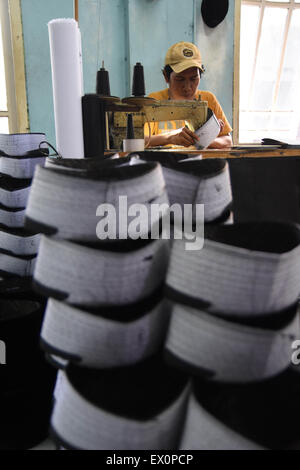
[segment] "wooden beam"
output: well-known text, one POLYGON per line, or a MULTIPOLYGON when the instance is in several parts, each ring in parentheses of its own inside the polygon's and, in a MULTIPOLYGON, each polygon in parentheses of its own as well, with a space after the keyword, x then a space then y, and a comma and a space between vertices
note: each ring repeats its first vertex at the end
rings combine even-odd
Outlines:
POLYGON ((74 0, 74 17, 77 22, 79 21, 79 13, 78 0, 74 0))

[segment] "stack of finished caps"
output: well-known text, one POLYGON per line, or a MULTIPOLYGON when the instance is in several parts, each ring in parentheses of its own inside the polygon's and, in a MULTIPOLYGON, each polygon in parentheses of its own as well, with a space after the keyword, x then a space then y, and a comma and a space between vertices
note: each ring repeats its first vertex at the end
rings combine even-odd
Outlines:
POLYGON ((39 235, 27 233, 24 229, 24 216, 35 166, 44 164, 46 149, 40 150, 40 143, 45 140, 45 134, 28 134, 4 135, 0 134, 0 258, 0 364, 0 380, 1 384, 0 401, 1 428, 0 433, 0 449, 25 449, 33 447, 47 437, 52 403, 52 396, 56 372, 47 364, 39 347, 39 337, 45 304, 31 292, 31 282, 34 265, 39 245, 39 235))
POLYGON ((212 226, 206 227, 203 249, 196 251, 186 251, 182 241, 176 240, 173 245, 167 280, 166 295, 174 302, 166 344, 166 357, 169 363, 190 372, 195 377, 193 394, 190 401, 181 445, 183 449, 249 449, 254 447, 285 448, 300 438, 296 425, 287 430, 287 414, 292 422, 295 413, 300 411, 299 401, 296 397, 300 387, 300 373, 290 369, 293 343, 297 338, 299 330, 297 309, 300 286, 300 233, 298 225, 270 222, 212 226))
MULTIPOLYGON (((162 348, 169 318, 169 306, 162 293, 169 256, 169 240, 151 239, 149 235, 153 225, 159 227, 161 214, 151 217, 152 204, 169 205, 161 166, 155 162, 137 162, 129 157, 98 163, 83 163, 73 171, 68 161, 68 168, 58 168, 37 168, 26 213, 26 224, 45 233, 42 238, 34 275, 35 288, 50 297, 41 333, 41 345, 57 366, 66 367, 56 398, 52 424, 53 433, 63 446, 74 448, 127 448, 133 421, 124 418, 123 411, 115 408, 118 400, 114 400, 109 414, 104 399, 97 401, 93 395, 101 391, 110 398, 112 387, 116 386, 115 393, 121 393, 127 382, 126 371, 145 361, 159 363, 164 376, 165 370, 160 359, 153 359, 162 348), (82 428, 92 409, 98 410, 95 419, 91 417, 89 434, 82 428), (107 391, 104 390, 102 377, 111 377, 107 381, 107 391), (78 412, 75 416, 69 405, 71 401, 78 412), (71 432, 71 428, 79 430, 76 439, 71 432)), ((164 445, 157 435, 172 428, 175 420, 180 418, 185 401, 186 379, 170 398, 166 379, 162 385, 167 400, 156 409, 147 395, 139 397, 141 410, 145 408, 145 415, 131 417, 137 420, 136 445, 140 448, 164 445), (163 412, 167 415, 157 422, 154 417, 163 412), (145 427, 145 435, 138 436, 145 427)), ((123 408, 129 407, 127 418, 134 412, 139 388, 148 389, 149 381, 146 374, 139 377, 133 386, 135 392, 128 392, 119 400, 123 408)), ((175 446, 176 435, 167 446, 175 446)))
POLYGON ((0 274, 6 277, 17 276, 25 278, 30 278, 33 273, 36 255, 38 251, 39 241, 39 234, 32 235, 24 230, 24 225, 25 211, 29 195, 32 179, 36 165, 44 165, 48 150, 44 148, 46 144, 39 145, 45 140, 45 134, 0 134, 0 255, 1 259, 0 274))

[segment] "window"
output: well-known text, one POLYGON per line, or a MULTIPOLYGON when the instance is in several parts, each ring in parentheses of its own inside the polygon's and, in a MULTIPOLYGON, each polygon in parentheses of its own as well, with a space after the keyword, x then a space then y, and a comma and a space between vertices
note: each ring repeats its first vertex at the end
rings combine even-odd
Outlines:
POLYGON ((295 141, 300 139, 300 62, 299 58, 300 40, 300 0, 242 0, 240 16, 240 54, 239 77, 239 142, 244 143, 260 142, 262 138, 269 137, 281 140, 295 141))
POLYGON ((28 122, 25 78, 24 55, 21 16, 20 0, 0 0, 0 133, 7 133, 28 132, 28 122))

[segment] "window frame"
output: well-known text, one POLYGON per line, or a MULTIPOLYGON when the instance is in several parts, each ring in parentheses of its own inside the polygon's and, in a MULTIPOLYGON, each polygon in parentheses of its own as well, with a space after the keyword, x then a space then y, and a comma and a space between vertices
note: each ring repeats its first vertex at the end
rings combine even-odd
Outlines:
POLYGON ((234 144, 239 144, 239 126, 240 104, 240 98, 239 94, 240 90, 240 37, 241 33, 240 29, 241 15, 241 10, 242 4, 247 5, 254 5, 261 6, 262 9, 260 13, 258 32, 256 40, 256 45, 255 60, 252 75, 252 87, 254 76, 258 49, 264 12, 265 7, 284 8, 288 9, 284 30, 284 34, 279 66, 276 81, 274 99, 275 103, 279 92, 280 78, 282 73, 286 48, 289 29, 291 21, 292 12, 296 9, 300 9, 300 2, 295 2, 295 0, 289 0, 289 2, 278 2, 266 0, 235 0, 235 13, 234 52, 234 68, 233 85, 234 89, 233 96, 233 138, 234 144))
POLYGON ((29 132, 29 127, 25 71, 24 49, 22 23, 21 7, 20 0, 1 0, 0 5, 1 26, 2 30, 5 75, 7 95, 7 111, 0 111, 0 117, 8 117, 10 133, 24 133, 29 132))

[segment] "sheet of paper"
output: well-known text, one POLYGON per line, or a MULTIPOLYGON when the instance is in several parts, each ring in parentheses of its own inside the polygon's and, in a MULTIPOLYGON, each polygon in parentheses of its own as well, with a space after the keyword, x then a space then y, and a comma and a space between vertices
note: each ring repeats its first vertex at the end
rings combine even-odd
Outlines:
POLYGON ((208 111, 208 118, 206 122, 198 129, 195 132, 199 138, 200 140, 195 145, 197 149, 202 149, 206 148, 211 144, 209 143, 213 142, 220 132, 220 125, 216 117, 209 108, 208 111))

